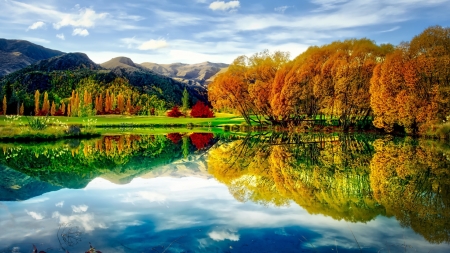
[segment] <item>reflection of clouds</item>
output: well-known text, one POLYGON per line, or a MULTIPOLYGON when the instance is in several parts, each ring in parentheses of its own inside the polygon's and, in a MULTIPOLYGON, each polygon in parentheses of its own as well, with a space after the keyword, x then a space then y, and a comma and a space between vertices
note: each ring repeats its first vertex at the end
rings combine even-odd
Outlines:
MULTIPOLYGON (((200 232, 193 236, 195 247, 210 250, 213 245, 228 242, 245 243, 248 238, 255 239, 259 232, 269 228, 271 233, 283 236, 296 237, 297 243, 303 234, 315 247, 327 247, 336 243, 340 249, 355 248, 355 242, 346 221, 338 221, 322 215, 311 215, 294 203, 289 207, 278 208, 271 206, 262 206, 251 202, 243 203, 238 202, 231 196, 227 187, 214 180, 194 178, 169 178, 135 179, 128 185, 114 185, 104 182, 105 189, 98 184, 83 190, 64 190, 44 194, 48 201, 30 204, 26 202, 7 202, 3 204, 16 216, 17 224, 12 225, 6 218, 6 212, 0 212, 0 249, 8 246, 32 231, 29 241, 52 241, 59 224, 71 224, 82 228, 92 236, 106 242, 111 238, 118 238, 125 243, 128 238, 148 238, 148 236, 161 236, 163 241, 177 233, 188 233, 199 228, 206 228, 207 232, 200 232), (35 215, 44 218, 44 214, 53 213, 53 220, 46 218, 42 220, 32 219, 31 212, 23 213, 24 209, 41 211, 35 215), (139 204, 134 205, 124 204, 126 201, 139 204), (75 212, 72 203, 76 210, 85 210, 82 212, 75 212), (222 229, 215 226, 226 224, 222 229), (62 203, 61 208, 54 203, 62 203), (238 233, 228 229, 235 228, 238 233), (37 229, 42 229, 40 233, 36 233, 37 229), (290 230, 290 228, 295 226, 296 230, 290 230)), ((394 218, 379 217, 367 223, 351 223, 350 227, 361 246, 380 249, 389 244, 397 244, 405 238, 405 242, 421 252, 430 250, 432 245, 427 244, 421 236, 415 234, 410 228, 402 228, 394 218)), ((434 245, 433 252, 444 252, 445 245, 434 245)), ((101 251, 106 252, 104 246, 101 251)), ((321 252, 328 252, 324 250, 317 250, 321 252)), ((151 240, 152 247, 155 242, 151 240)), ((100 249, 99 245, 93 245, 100 249)), ((97 182, 106 181, 101 179, 97 182)))
POLYGON ((82 213, 87 211, 89 207, 86 205, 82 205, 76 206, 72 205, 71 207, 73 212, 76 213, 82 213))
POLYGON ((45 216, 42 214, 36 212, 25 210, 27 214, 36 220, 40 220, 44 219, 45 216))
POLYGON ((213 231, 209 233, 208 232, 208 236, 215 241, 222 241, 226 240, 235 241, 239 241, 240 236, 237 234, 227 231, 213 231))
POLYGON ((61 201, 57 203, 54 205, 57 207, 63 207, 64 203, 64 201, 61 201))
POLYGON ((58 219, 59 220, 59 224, 69 224, 80 225, 87 232, 95 230, 97 228, 103 229, 108 227, 103 223, 101 222, 97 222, 93 214, 89 213, 78 214, 67 216, 62 214, 57 211, 53 213, 52 218, 58 219))
POLYGON ((141 191, 143 192, 139 192, 136 194, 146 200, 150 201, 151 202, 156 202, 160 203, 164 202, 167 198, 167 197, 161 194, 153 192, 149 192, 141 191))
POLYGON ((119 195, 122 197, 122 202, 135 204, 135 202, 136 202, 144 200, 151 202, 155 202, 161 204, 165 202, 167 198, 165 195, 159 193, 147 191, 140 191, 140 192, 124 194, 119 195))

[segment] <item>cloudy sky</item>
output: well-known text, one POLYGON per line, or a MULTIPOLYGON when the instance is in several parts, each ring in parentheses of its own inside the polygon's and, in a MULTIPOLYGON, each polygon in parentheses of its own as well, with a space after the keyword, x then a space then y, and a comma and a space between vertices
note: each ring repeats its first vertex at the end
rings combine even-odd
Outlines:
POLYGON ((239 55, 250 55, 265 49, 289 51, 293 57, 302 52, 310 45, 321 45, 336 40, 367 37, 379 43, 397 43, 409 40, 429 26, 436 25, 449 26, 450 0, 399 0, 395 1, 381 0, 262 0, 258 1, 242 0, 138 0, 134 1, 100 0, 93 1, 79 0, 75 1, 41 0, 0 0, 0 38, 28 40, 46 47, 67 52, 85 52, 94 62, 101 63, 118 56, 126 56, 138 63, 146 62, 167 63, 179 62, 192 63, 207 61, 229 63, 239 55))

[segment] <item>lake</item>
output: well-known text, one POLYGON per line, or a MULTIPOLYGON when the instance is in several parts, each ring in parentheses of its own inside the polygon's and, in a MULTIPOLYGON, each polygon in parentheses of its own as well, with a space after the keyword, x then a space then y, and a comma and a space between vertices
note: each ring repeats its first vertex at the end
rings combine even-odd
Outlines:
POLYGON ((301 134, 275 133, 223 134, 204 133, 156 135, 117 135, 88 140, 71 140, 49 143, 0 143, 0 252, 31 252, 34 244, 40 252, 87 252, 91 246, 102 252, 339 252, 450 252, 450 144, 428 140, 359 134, 301 134))

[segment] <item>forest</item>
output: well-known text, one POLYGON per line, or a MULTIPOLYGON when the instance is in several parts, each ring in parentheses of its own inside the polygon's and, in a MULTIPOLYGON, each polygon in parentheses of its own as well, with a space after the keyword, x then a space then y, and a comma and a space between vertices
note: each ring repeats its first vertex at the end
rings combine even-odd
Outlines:
POLYGON ((209 87, 208 96, 214 108, 218 110, 239 112, 245 119, 248 124, 255 122, 262 124, 269 122, 273 125, 287 126, 310 122, 339 126, 346 131, 352 128, 376 127, 387 132, 397 131, 413 135, 424 135, 436 129, 439 125, 448 121, 450 114, 450 28, 436 26, 428 28, 408 42, 403 42, 399 45, 383 44, 379 45, 368 39, 354 39, 333 42, 322 46, 312 46, 291 61, 289 53, 279 51, 272 53, 266 50, 250 57, 242 56, 236 58, 227 71, 218 76, 209 87))

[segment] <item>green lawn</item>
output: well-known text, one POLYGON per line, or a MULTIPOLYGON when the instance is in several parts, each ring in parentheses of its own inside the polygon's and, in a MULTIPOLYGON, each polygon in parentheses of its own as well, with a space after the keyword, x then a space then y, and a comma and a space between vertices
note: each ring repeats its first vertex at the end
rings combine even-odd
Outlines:
MULTIPOLYGON (((65 124, 87 125, 87 121, 90 119, 94 120, 95 124, 91 124, 96 127, 120 127, 128 125, 139 126, 150 126, 159 127, 163 126, 172 127, 186 127, 186 125, 190 124, 194 127, 215 127, 230 124, 241 124, 244 120, 235 115, 218 113, 216 118, 192 118, 188 117, 172 118, 165 116, 132 116, 116 115, 96 116, 83 118, 79 117, 49 117, 49 122, 51 123, 57 120, 65 124)), ((9 123, 5 116, 0 116, 0 126, 10 126, 22 124, 27 124, 26 118, 22 117, 13 123, 9 123)), ((30 121, 33 117, 29 116, 30 121)))

